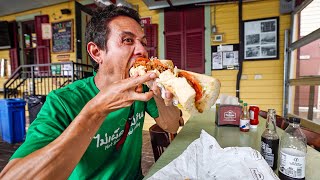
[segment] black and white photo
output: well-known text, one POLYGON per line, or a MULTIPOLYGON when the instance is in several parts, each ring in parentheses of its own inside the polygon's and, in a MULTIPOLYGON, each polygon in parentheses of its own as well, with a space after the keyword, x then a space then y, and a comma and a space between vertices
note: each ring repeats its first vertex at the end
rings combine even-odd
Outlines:
POLYGON ((244 60, 258 60, 277 59, 279 55, 279 38, 279 17, 273 17, 273 18, 250 20, 244 22, 244 60))
POLYGON ((276 54, 276 46, 271 45, 273 46, 262 46, 261 49, 262 56, 266 56, 265 57, 269 56, 274 57, 276 54))
POLYGON ((264 33, 262 34, 261 35, 261 44, 275 44, 276 42, 276 34, 274 33, 264 33))
POLYGON ((223 67, 233 66, 237 66, 239 65, 238 60, 238 51, 233 51, 229 52, 223 52, 223 67))
POLYGON ((276 24, 275 23, 277 22, 273 21, 264 21, 266 22, 261 22, 261 32, 274 32, 276 28, 276 24))
POLYGON ((222 52, 213 52, 212 55, 212 69, 221 69, 223 68, 222 61, 222 52))
POLYGON ((253 47, 247 47, 245 51, 245 56, 250 58, 251 57, 259 57, 260 55, 260 46, 255 46, 253 47))
POLYGON ((260 34, 253 34, 251 35, 247 35, 246 38, 246 45, 255 45, 260 43, 260 34))

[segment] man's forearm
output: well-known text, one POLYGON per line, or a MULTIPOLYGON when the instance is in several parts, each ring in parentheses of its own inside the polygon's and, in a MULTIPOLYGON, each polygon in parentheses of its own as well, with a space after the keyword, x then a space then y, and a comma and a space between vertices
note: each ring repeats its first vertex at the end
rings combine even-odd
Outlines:
POLYGON ((178 108, 172 105, 168 106, 165 105, 164 100, 156 97, 153 98, 155 99, 158 109, 159 113, 159 117, 155 119, 157 123, 161 128, 170 133, 176 133, 179 127, 180 111, 178 108))
POLYGON ((0 175, 0 179, 32 179, 36 177, 40 179, 67 179, 83 155, 90 143, 93 137, 101 125, 106 116, 107 115, 97 112, 95 107, 88 103, 80 113, 59 137, 48 145, 38 150, 23 158, 10 161, 0 175))

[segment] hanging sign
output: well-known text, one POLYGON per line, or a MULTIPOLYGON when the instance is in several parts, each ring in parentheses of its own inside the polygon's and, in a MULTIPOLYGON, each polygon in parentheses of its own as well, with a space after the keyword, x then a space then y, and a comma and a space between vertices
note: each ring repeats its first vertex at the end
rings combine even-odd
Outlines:
POLYGON ((151 24, 151 17, 144 17, 142 18, 141 19, 141 25, 143 26, 147 24, 151 24))

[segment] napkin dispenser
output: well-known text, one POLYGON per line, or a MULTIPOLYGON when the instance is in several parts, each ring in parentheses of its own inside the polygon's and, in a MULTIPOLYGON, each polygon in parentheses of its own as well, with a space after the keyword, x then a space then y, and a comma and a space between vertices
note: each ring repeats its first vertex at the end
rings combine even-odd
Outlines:
POLYGON ((220 104, 216 104, 216 116, 215 121, 218 126, 228 125, 231 126, 239 126, 240 122, 240 118, 242 111, 241 106, 239 105, 220 104))

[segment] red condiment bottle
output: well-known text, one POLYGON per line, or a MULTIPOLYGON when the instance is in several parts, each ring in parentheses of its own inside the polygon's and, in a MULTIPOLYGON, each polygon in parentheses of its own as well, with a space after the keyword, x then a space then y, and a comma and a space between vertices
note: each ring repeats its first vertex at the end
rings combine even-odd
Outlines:
POLYGON ((250 106, 249 110, 250 118, 250 129, 256 129, 259 123, 259 116, 258 118, 259 112, 259 107, 255 106, 250 106))

